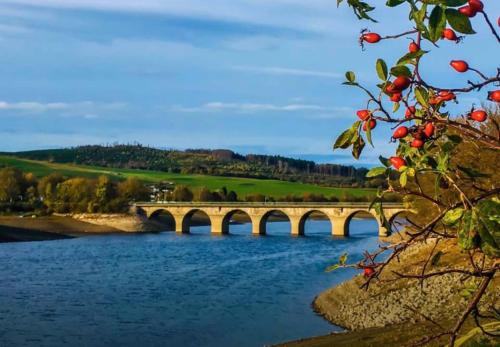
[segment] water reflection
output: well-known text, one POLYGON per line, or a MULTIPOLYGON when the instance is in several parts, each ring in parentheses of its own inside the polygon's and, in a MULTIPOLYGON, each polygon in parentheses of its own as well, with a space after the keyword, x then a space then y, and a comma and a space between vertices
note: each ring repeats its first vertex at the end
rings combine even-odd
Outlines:
POLYGON ((376 248, 378 242, 376 221, 352 219, 350 239, 332 239, 330 221, 308 220, 306 224, 306 237, 290 237, 290 222, 268 223, 268 237, 252 236, 250 224, 231 224, 231 235, 215 237, 210 235, 208 226, 193 226, 191 236, 168 233, 140 235, 92 237, 46 242, 0 244, 0 340, 4 346, 115 346, 258 346, 313 335, 328 333, 336 329, 312 312, 310 305, 315 295, 352 275, 352 271, 327 274, 323 270, 345 252, 349 252, 353 260, 358 259, 363 250, 376 248))

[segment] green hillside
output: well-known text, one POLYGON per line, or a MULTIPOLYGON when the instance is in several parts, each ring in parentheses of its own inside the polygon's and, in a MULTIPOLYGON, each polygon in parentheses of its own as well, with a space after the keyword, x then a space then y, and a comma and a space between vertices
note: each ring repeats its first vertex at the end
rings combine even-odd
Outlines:
POLYGON ((340 188, 322 187, 310 184, 305 184, 274 180, 226 177, 202 175, 182 174, 169 173, 156 171, 128 169, 118 169, 68 164, 63 164, 23 159, 9 156, 0 156, 0 166, 7 166, 16 167, 26 172, 31 172, 38 177, 42 177, 54 172, 58 172, 66 176, 96 177, 102 175, 106 175, 119 180, 129 177, 135 177, 147 183, 153 183, 167 181, 185 185, 191 188, 206 187, 213 191, 225 187, 229 190, 234 190, 241 199, 250 194, 262 194, 278 198, 289 194, 296 195, 302 195, 306 193, 322 194, 329 197, 334 196, 341 198, 346 193, 352 196, 366 196, 375 194, 375 189, 357 188, 340 188))

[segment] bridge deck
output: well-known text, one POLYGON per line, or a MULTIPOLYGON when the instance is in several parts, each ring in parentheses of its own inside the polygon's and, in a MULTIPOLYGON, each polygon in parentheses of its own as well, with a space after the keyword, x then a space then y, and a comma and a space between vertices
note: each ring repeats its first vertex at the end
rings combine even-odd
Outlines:
MULTIPOLYGON (((369 208, 372 203, 366 202, 180 202, 169 201, 165 202, 138 202, 133 205, 140 207, 204 207, 260 207, 264 208, 273 207, 302 207, 309 208, 313 207, 320 208, 369 208)), ((386 208, 399 208, 403 209, 404 207, 403 203, 399 203, 387 202, 382 205, 386 208)))

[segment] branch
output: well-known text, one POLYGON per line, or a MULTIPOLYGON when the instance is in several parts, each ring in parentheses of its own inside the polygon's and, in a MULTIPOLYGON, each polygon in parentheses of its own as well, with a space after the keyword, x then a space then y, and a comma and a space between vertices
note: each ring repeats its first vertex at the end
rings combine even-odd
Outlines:
POLYGON ((479 302, 482 297, 486 291, 490 282, 493 278, 495 271, 492 272, 492 273, 484 278, 479 288, 467 307, 451 332, 451 336, 449 346, 453 347, 455 343, 458 333, 463 325, 465 321, 471 312, 476 309, 479 302))
POLYGON ((496 31, 495 28, 489 19, 486 13, 487 12, 482 11, 483 17, 484 15, 485 20, 490 28, 493 34, 496 38, 499 43, 500 43, 500 37, 496 31))

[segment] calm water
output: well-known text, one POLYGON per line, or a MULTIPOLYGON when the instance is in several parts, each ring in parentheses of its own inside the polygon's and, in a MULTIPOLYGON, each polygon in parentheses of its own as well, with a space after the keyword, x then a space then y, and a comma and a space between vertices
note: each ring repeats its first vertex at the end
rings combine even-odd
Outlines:
POLYGON ((325 221, 308 221, 306 227, 307 237, 290 237, 288 223, 271 223, 266 237, 249 236, 250 225, 231 226, 232 235, 218 237, 207 234, 208 227, 196 227, 191 235, 164 233, 152 235, 123 235, 88 237, 59 241, 7 244, 0 244, 0 346, 182 346, 259 346, 308 336, 328 333, 337 329, 312 312, 310 304, 317 294, 352 275, 348 270, 326 275, 324 268, 338 259, 340 254, 347 252, 358 258, 364 249, 373 249, 378 244, 376 222, 372 220, 353 220, 351 226, 352 238, 334 239, 328 235, 330 224, 325 221))

